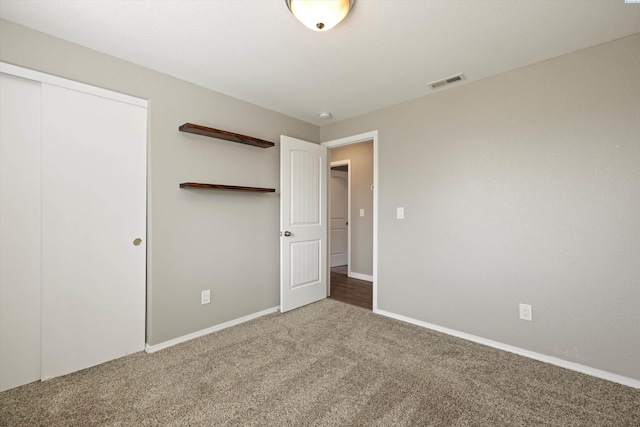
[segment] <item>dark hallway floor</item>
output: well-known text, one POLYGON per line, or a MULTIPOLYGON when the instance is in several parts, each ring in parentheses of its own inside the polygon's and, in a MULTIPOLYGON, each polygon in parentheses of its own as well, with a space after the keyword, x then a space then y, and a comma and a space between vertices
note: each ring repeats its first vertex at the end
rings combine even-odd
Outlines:
POLYGON ((329 298, 350 304, 362 307, 371 310, 372 308, 373 295, 372 282, 351 278, 341 272, 345 270, 340 267, 331 268, 331 294, 329 298))

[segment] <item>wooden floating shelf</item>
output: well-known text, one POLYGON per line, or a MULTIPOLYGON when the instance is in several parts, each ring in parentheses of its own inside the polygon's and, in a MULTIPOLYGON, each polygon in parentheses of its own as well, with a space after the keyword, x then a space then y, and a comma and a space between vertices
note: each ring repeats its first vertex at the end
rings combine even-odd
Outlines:
POLYGON ((188 182, 180 184, 180 188, 208 189, 229 190, 239 191, 258 192, 275 192, 274 188, 249 187, 241 186, 224 185, 216 184, 207 184, 199 183, 188 182))
POLYGON ((275 144, 271 142, 248 136, 231 132, 216 129, 190 123, 186 123, 179 127, 180 131, 216 138, 263 148, 273 147, 275 144))

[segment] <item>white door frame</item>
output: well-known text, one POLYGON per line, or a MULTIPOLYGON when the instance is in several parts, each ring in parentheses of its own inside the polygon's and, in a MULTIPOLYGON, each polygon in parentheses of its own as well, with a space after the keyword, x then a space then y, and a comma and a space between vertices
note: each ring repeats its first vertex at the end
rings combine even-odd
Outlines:
MULTIPOLYGON (((347 246, 347 257, 348 273, 350 273, 351 265, 351 188, 351 163, 350 159, 341 160, 333 162, 330 161, 330 154, 329 152, 330 169, 337 166, 347 166, 347 233, 348 237, 347 246)), ((329 223, 331 220, 331 198, 329 194, 328 201, 329 223)), ((331 251, 331 231, 329 228, 329 236, 328 243, 329 251, 331 251)), ((328 297, 330 294, 330 283, 328 283, 328 297)), ((331 191, 331 187, 329 185, 328 188, 329 192, 331 191)), ((329 252, 329 262, 330 260, 331 252, 329 252)), ((330 280, 330 275, 328 277, 330 280)))
MULTIPOLYGON (((377 295, 378 259, 378 165, 378 130, 364 133, 324 142, 320 144, 330 149, 360 143, 360 142, 373 141, 373 312, 378 313, 377 295)), ((330 279, 327 281, 327 295, 329 295, 330 279)), ((327 277, 330 277, 330 271, 327 271, 327 277)), ((349 248, 349 258, 350 256, 350 246, 349 248)), ((329 252, 326 256, 330 256, 329 252)), ((328 177, 331 174, 327 173, 328 177)))

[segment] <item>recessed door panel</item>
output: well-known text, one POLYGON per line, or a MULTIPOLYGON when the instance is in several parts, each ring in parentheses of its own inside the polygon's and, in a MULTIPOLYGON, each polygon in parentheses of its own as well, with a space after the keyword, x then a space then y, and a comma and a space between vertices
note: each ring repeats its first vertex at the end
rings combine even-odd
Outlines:
POLYGON ((300 150, 292 150, 290 154, 291 175, 290 186, 291 207, 290 216, 290 225, 294 226, 301 225, 319 225, 321 216, 320 208, 322 204, 320 198, 321 191, 320 174, 321 160, 316 153, 300 150))
POLYGON ((290 288, 293 289, 297 287, 317 284, 321 279, 320 269, 321 261, 320 257, 321 251, 321 240, 314 241, 294 242, 290 244, 291 264, 290 262, 291 273, 290 288))

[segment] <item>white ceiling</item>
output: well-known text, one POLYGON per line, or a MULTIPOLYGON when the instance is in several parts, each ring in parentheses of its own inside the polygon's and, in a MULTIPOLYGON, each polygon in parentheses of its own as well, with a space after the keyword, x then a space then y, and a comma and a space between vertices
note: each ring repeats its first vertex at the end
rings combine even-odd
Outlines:
POLYGON ((218 0, 202 1, 136 0, 76 1, 47 0, 40 1, 0 0, 0 16, 8 20, 259 105, 317 125, 344 119, 433 93, 426 83, 463 72, 468 79, 466 83, 598 44, 640 32, 640 4, 625 4, 624 0, 544 0, 452 1, 358 0, 351 14, 335 28, 324 33, 310 31, 291 15, 283 0, 218 0), (334 118, 324 122, 317 117, 320 111, 330 111, 334 118))

